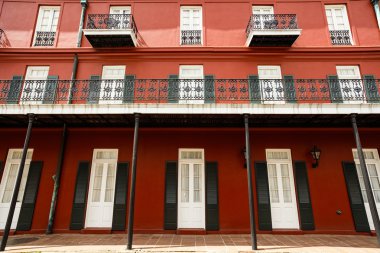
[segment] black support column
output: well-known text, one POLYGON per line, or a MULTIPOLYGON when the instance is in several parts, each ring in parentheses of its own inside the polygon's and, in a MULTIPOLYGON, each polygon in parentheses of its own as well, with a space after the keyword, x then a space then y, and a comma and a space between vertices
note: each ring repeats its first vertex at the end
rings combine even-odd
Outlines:
POLYGON ((63 160, 65 149, 67 135, 67 131, 66 124, 63 124, 63 129, 61 143, 59 156, 56 171, 54 177, 53 175, 54 184, 54 188, 51 203, 49 216, 48 225, 46 232, 46 234, 51 234, 54 222, 55 211, 56 209, 56 205, 60 183, 61 172, 62 170, 63 160))
POLYGON ((137 158, 138 138, 139 122, 140 114, 135 113, 135 122, 134 135, 133 146, 132 163, 131 170, 132 168, 131 179, 130 196, 129 201, 129 205, 128 224, 128 234, 127 249, 130 250, 132 249, 133 233, 134 210, 135 195, 136 173, 137 158))
POLYGON ((252 178, 251 164, 250 153, 250 148, 249 127, 249 114, 244 114, 245 134, 246 155, 245 159, 246 159, 247 168, 248 188, 249 203, 250 219, 251 240, 252 246, 252 250, 257 250, 257 244, 256 227, 255 223, 254 206, 254 199, 253 195, 252 178))
POLYGON ((11 203, 5 227, 3 237, 1 242, 0 251, 4 251, 6 246, 11 226, 14 213, 18 194, 19 192, 21 181, 25 165, 29 144, 32 128, 33 122, 35 118, 34 114, 28 114, 28 126, 24 144, 23 149, 21 161, 18 172, 14 188, 13 195, 11 201, 11 203))
POLYGON ((355 138, 360 165, 361 171, 363 176, 364 184, 367 196, 371 214, 377 236, 378 244, 380 244, 380 224, 379 217, 376 206, 370 183, 370 181, 364 156, 362 148, 356 120, 356 114, 351 114, 351 120, 355 138))

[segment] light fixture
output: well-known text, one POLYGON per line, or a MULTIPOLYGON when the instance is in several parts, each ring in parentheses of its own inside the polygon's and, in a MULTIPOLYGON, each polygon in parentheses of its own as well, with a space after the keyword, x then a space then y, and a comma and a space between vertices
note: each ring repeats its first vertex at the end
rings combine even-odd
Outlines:
POLYGON ((319 164, 319 162, 321 151, 315 144, 313 148, 312 148, 310 152, 314 161, 312 164, 312 168, 317 168, 319 164))
POLYGON ((247 166, 247 155, 246 148, 244 147, 241 152, 244 158, 244 167, 246 170, 247 166))

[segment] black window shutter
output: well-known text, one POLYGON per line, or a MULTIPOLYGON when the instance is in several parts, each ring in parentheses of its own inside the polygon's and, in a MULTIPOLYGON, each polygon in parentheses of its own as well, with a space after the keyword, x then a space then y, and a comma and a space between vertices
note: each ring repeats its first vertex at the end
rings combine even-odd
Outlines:
POLYGON ((332 75, 328 75, 327 77, 328 81, 330 94, 330 98, 332 103, 342 103, 343 101, 343 99, 340 84, 338 77, 339 76, 332 75))
POLYGON ((113 211, 112 230, 117 230, 121 231, 125 230, 126 221, 127 205, 128 179, 128 173, 129 163, 117 163, 117 171, 115 188, 114 207, 113 211))
POLYGON ((79 162, 76 181, 75 188, 74 198, 73 203, 71 216, 70 229, 73 230, 81 230, 84 226, 85 212, 87 196, 88 185, 88 181, 90 169, 90 161, 83 161, 79 162))
POLYGON ((20 95, 21 93, 22 83, 23 77, 21 76, 13 76, 12 80, 10 83, 10 85, 7 96, 7 104, 18 104, 20 95))
POLYGON ((177 230, 177 185, 178 181, 177 172, 177 162, 173 161, 166 161, 165 182, 165 192, 164 215, 164 229, 169 230, 177 230))
POLYGON ((0 181, 1 183, 3 173, 4 171, 4 162, 2 161, 0 161, 0 181))
POLYGON ((179 76, 177 75, 169 75, 168 86, 168 102, 171 103, 178 103, 179 99, 179 79, 178 81, 179 76))
POLYGON ((89 84, 88 91, 87 103, 92 104, 98 104, 99 102, 100 93, 101 89, 101 80, 100 76, 94 75, 93 74, 90 78, 89 84))
POLYGON ((249 92, 249 96, 251 103, 261 103, 261 91, 259 79, 258 75, 250 75, 248 76, 249 92))
POLYGON ((301 227, 302 230, 313 230, 315 229, 313 212, 310 195, 309 184, 307 172, 306 161, 294 161, 295 172, 296 186, 298 198, 298 202, 300 215, 301 227))
POLYGON ((58 82, 58 76, 48 76, 47 79, 43 96, 43 104, 54 104, 57 90, 58 82))
POLYGON ((346 184, 349 199, 353 218, 356 231, 359 232, 370 232, 370 230, 367 216, 361 191, 359 181, 357 174, 355 163, 353 161, 351 162, 343 161, 342 163, 346 184))
POLYGON ((133 103, 134 99, 134 91, 135 75, 125 75, 123 99, 123 103, 133 103))
POLYGON ((295 103, 297 102, 296 91, 294 83, 294 79, 292 75, 285 75, 284 78, 284 95, 285 101, 287 101, 289 103, 295 103))
POLYGON ((367 102, 374 103, 379 103, 380 101, 380 97, 376 83, 376 79, 375 79, 374 75, 364 75, 363 77, 364 81, 364 85, 366 94, 366 98, 367 102))
POLYGON ((219 230, 219 213, 218 192, 218 166, 217 162, 206 162, 206 199, 206 230, 219 230))
POLYGON ((32 161, 30 165, 29 171, 26 183, 24 195, 22 203, 19 217, 16 230, 19 231, 26 231, 31 229, 37 194, 39 186, 40 179, 43 165, 43 161, 32 161))
POLYGON ((205 75, 204 77, 205 81, 204 88, 204 95, 205 103, 215 103, 215 80, 214 75, 205 75))
POLYGON ((256 188, 257 193, 258 211, 258 222, 260 230, 272 230, 271 209, 270 201, 269 186, 268 179, 267 162, 255 162, 255 166, 256 188))

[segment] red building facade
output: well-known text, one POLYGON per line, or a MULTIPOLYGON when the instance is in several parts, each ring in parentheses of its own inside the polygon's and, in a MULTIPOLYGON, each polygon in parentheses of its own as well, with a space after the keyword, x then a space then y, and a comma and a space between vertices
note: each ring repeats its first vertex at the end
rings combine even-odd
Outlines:
POLYGON ((380 211, 379 107, 380 97, 380 33, 374 4, 367 0, 303 1, 276 0, 248 1, 96 1, 12 1, 0 0, 0 141, 1 181, 0 190, 1 212, 0 229, 4 229, 19 166, 29 114, 35 115, 25 170, 11 228, 18 233, 44 233, 47 229, 55 233, 79 233, 127 231, 132 178, 131 167, 133 151, 135 116, 139 117, 134 215, 134 231, 141 233, 250 233, 250 223, 247 178, 247 167, 252 167, 252 173, 255 221, 258 233, 304 233, 369 234, 375 229, 366 194, 351 122, 351 115, 356 116, 375 203, 380 211), (246 154, 244 115, 248 115, 250 153, 246 154), (320 151, 320 159, 314 160, 309 151, 316 146, 320 151))

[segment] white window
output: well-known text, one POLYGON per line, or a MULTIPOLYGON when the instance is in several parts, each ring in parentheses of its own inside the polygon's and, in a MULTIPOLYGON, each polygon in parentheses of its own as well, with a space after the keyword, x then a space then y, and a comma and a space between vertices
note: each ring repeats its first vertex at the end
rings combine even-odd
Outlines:
POLYGON ((181 65, 180 68, 179 78, 181 79, 179 86, 180 103, 204 103, 204 84, 203 65, 181 65))
POLYGON ((340 90, 341 88, 342 97, 345 103, 361 103, 365 102, 364 94, 363 89, 363 84, 361 80, 360 70, 358 66, 336 66, 337 75, 338 75, 340 90))
POLYGON ((53 46, 58 23, 60 8, 61 7, 55 6, 41 6, 39 10, 39 11, 36 28, 35 31, 34 43, 32 43, 36 46, 53 46))
POLYGON ((273 228, 284 229, 298 229, 299 227, 298 214, 296 200, 292 165, 291 152, 289 149, 266 149, 266 154, 268 173, 268 178, 270 195, 272 223, 273 228))
POLYGON ((274 21, 274 13, 273 6, 253 6, 252 10, 253 16, 253 20, 254 28, 257 29, 272 29, 274 28, 270 26, 274 23, 271 21, 274 21))
MULTIPOLYGON (((368 174, 369 175, 372 192, 374 197, 378 213, 380 213, 380 161, 378 151, 377 149, 363 149, 364 156, 368 174)), ((367 215, 371 231, 374 230, 374 226, 369 206, 367 195, 365 189, 363 175, 361 169, 357 150, 353 148, 353 155, 359 180, 359 182, 362 194, 367 215)))
POLYGON ((45 90, 46 82, 48 76, 49 70, 49 66, 29 66, 27 69, 26 75, 21 97, 21 102, 25 104, 40 104, 42 103, 45 90))
POLYGON ((126 66, 124 65, 120 65, 118 66, 103 66, 102 78, 100 96, 99 103, 122 103, 123 96, 124 92, 124 82, 126 66))
POLYGON ((111 6, 110 9, 110 19, 108 19, 113 21, 111 22, 110 23, 110 28, 113 29, 131 29, 131 7, 129 6, 111 6))
POLYGON ((325 8, 328 26, 332 39, 332 43, 335 44, 352 44, 352 37, 346 9, 346 5, 326 5, 325 8), (338 41, 339 36, 348 43, 343 43, 338 41), (334 42, 333 36, 334 37, 336 41, 334 42))
MULTIPOLYGON (((12 198, 20 164, 22 155, 22 149, 9 149, 4 171, 0 186, 0 229, 4 229, 7 217, 8 212, 10 207, 10 203, 12 198)), ((17 223, 22 201, 24 195, 27 178, 29 171, 30 163, 32 159, 33 149, 28 149, 24 168, 17 200, 15 212, 11 227, 13 229, 15 228, 17 223)))
POLYGON ((202 44, 202 7, 198 6, 182 6, 181 9, 180 25, 181 31, 181 44, 184 45, 189 45, 202 44))
POLYGON ((266 103, 284 103, 284 91, 283 86, 280 66, 258 66, 258 73, 260 81, 260 85, 262 100, 266 103))
POLYGON ((118 149, 94 149, 90 180, 89 193, 88 200, 86 218, 86 227, 111 227, 112 224, 114 196, 115 188, 118 153, 118 149))

